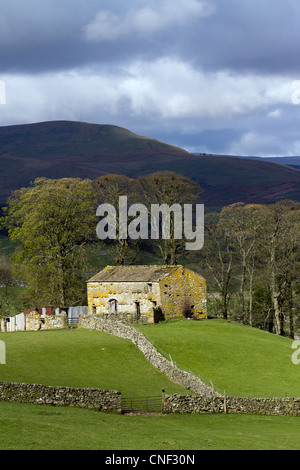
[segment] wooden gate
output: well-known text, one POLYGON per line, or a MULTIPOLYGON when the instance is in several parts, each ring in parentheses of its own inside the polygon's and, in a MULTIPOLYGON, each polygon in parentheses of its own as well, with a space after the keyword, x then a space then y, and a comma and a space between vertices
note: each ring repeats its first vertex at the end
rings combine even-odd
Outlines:
POLYGON ((162 395, 156 396, 138 397, 128 398, 122 397, 121 401, 122 413, 131 412, 162 412, 162 395))

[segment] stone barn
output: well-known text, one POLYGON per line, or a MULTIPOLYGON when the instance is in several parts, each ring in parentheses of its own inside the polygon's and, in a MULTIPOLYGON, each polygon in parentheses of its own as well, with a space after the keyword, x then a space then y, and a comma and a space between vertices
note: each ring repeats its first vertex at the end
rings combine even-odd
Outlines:
POLYGON ((169 319, 179 317, 207 318, 206 301, 206 286, 205 279, 200 275, 180 265, 172 266, 158 266, 108 266, 89 280, 87 284, 87 290, 89 314, 99 314, 109 318, 122 319, 128 321, 136 321, 140 320, 144 323, 154 323, 162 319, 169 319))

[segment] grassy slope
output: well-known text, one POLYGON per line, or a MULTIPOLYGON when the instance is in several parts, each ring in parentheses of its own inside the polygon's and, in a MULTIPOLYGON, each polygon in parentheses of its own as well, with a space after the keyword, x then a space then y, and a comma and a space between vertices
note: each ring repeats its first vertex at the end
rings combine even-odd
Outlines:
MULTIPOLYGON (((299 449, 299 419, 291 417, 232 415, 177 415, 151 416, 124 416, 74 408, 0 403, 0 449, 72 449, 133 450, 146 449, 150 450, 253 449, 299 449)), ((126 395, 157 393, 165 386, 167 393, 186 393, 181 387, 177 387, 152 368, 130 342, 100 332, 83 330, 0 334, 0 340, 5 341, 7 349, 7 365, 0 367, 0 380, 32 382, 54 385, 84 386, 120 389, 126 395)), ((188 360, 188 368, 199 369, 207 379, 206 370, 213 369, 216 381, 219 376, 226 381, 226 390, 233 386, 235 392, 243 389, 241 382, 251 376, 251 391, 272 381, 278 392, 284 380, 278 381, 278 371, 287 368, 285 379, 287 385, 292 371, 295 380, 294 387, 299 389, 299 379, 297 380, 297 366, 290 367, 291 341, 248 328, 220 321, 211 320, 200 322, 185 321, 167 322, 142 328, 145 334, 170 353, 175 361, 188 360), (271 362, 272 366, 267 379, 263 380, 265 369, 271 362), (184 337, 188 344, 188 349, 181 344, 184 337), (239 373, 238 377, 232 383, 232 375, 239 373), (176 345, 171 352, 170 344, 176 345)))
POLYGON ((290 417, 275 416, 271 417, 263 416, 233 415, 177 415, 151 416, 131 416, 99 413, 91 410, 71 408, 34 405, 25 405, 9 403, 0 403, 0 450, 8 450, 79 450, 214 450, 281 450, 298 450, 300 445, 299 432, 299 419, 290 417))
MULTIPOLYGON (((212 381, 218 392, 242 396, 299 396, 300 384, 299 366, 294 365, 291 360, 292 350, 292 341, 269 333, 248 327, 219 320, 211 320, 196 322, 185 320, 177 320, 156 325, 140 326, 139 328, 169 360, 171 354, 172 359, 180 368, 190 371, 208 383, 212 381)), ((119 389, 127 396, 159 394, 164 387, 167 393, 186 393, 185 389, 174 384, 152 367, 131 342, 99 332, 98 331, 76 330, 53 331, 0 334, 0 339, 6 342, 7 356, 7 364, 0 367, 0 380, 80 387, 93 387, 119 389)))
POLYGON ((67 330, 53 331, 36 332, 0 333, 0 339, 6 343, 6 365, 0 366, 0 380, 51 385, 61 385, 75 387, 87 387, 119 390, 126 396, 153 395, 159 395, 163 387, 170 393, 188 393, 185 389, 172 383, 161 373, 154 368, 134 346, 131 342, 98 331, 78 330, 67 330))
POLYGON ((171 322, 163 322, 157 325, 150 325, 139 328, 155 345, 167 357, 171 356, 178 366, 201 377, 208 383, 212 381, 216 389, 223 394, 224 389, 228 395, 245 396, 279 397, 290 396, 300 397, 300 366, 293 365, 291 358, 293 352, 291 340, 252 328, 219 320, 210 320, 198 322, 183 320, 171 322))

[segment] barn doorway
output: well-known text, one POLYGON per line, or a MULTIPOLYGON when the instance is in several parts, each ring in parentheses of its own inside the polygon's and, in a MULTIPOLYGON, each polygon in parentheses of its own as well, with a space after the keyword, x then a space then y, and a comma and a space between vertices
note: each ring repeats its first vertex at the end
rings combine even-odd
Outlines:
POLYGON ((140 319, 141 315, 140 306, 140 302, 136 301, 135 303, 136 307, 136 320, 138 321, 140 319))
POLYGON ((118 312, 118 301, 115 299, 111 299, 109 302, 109 312, 110 314, 114 314, 118 312))

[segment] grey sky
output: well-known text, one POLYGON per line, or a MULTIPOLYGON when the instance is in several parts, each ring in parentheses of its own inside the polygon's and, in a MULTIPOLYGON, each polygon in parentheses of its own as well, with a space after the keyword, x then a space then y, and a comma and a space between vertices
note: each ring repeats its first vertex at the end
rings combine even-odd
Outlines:
POLYGON ((6 95, 5 104, 0 104, 0 126, 41 121, 66 119, 126 127, 132 131, 178 145, 191 151, 249 155, 300 155, 299 121, 300 113, 300 85, 294 82, 300 81, 299 45, 300 41, 300 1, 293 0, 125 0, 0 0, 0 79, 5 85, 6 95))

